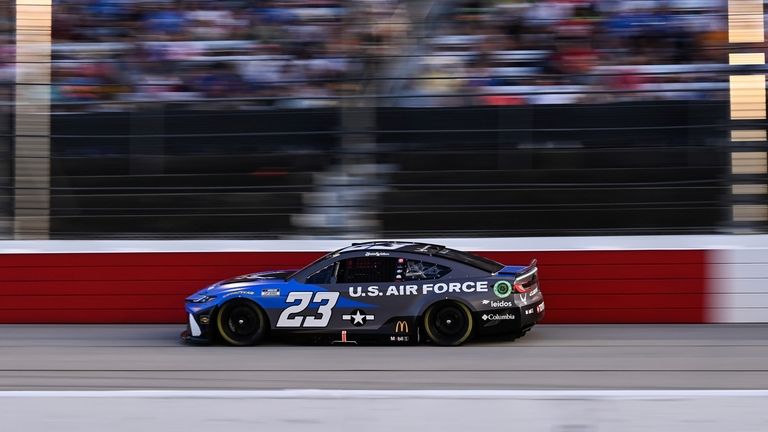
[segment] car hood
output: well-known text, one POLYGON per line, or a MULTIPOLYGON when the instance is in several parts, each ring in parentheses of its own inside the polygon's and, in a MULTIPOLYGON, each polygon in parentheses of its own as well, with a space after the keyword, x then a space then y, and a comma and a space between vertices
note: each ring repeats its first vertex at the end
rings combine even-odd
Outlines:
POLYGON ((205 289, 202 293, 208 295, 215 295, 219 293, 234 291, 245 288, 267 284, 284 283, 289 276, 293 274, 297 270, 282 270, 280 271, 272 271, 252 273, 238 276, 218 282, 205 289))

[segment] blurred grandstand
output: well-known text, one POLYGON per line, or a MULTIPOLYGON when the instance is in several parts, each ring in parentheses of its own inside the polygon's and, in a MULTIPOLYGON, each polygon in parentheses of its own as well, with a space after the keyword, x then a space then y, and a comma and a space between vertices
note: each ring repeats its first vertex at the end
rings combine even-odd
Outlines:
MULTIPOLYGON (((397 1, 283 0, 55 0, 52 31, 51 236, 55 238, 105 237, 486 236, 715 232, 731 229, 728 130, 728 74, 734 70, 764 72, 764 66, 729 66, 724 0, 397 1)), ((5 37, 0 79, 13 82, 12 37, 5 37)))
POLYGON ((195 101, 215 99, 242 99, 220 103, 239 108, 284 108, 337 106, 341 97, 355 93, 369 80, 379 81, 377 104, 395 106, 436 106, 583 103, 645 100, 698 100, 724 97, 727 36, 723 1, 714 0, 603 0, 402 2, 391 0, 348 2, 333 0, 288 0, 272 1, 196 0, 186 1, 58 0, 54 17, 54 99, 59 110, 102 110, 129 109, 137 101, 195 101), (375 59, 379 66, 375 70, 365 67, 375 59))

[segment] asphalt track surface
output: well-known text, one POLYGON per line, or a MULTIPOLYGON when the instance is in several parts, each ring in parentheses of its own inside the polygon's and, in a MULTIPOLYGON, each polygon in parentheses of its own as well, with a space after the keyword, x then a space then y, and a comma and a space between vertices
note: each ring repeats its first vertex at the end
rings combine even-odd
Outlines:
POLYGON ((731 325, 540 325, 519 341, 479 340, 462 347, 406 346, 316 346, 276 344, 239 348, 220 346, 188 346, 177 340, 183 325, 128 325, 113 326, 91 325, 0 325, 0 390, 249 389, 668 389, 768 389, 768 324, 731 325))

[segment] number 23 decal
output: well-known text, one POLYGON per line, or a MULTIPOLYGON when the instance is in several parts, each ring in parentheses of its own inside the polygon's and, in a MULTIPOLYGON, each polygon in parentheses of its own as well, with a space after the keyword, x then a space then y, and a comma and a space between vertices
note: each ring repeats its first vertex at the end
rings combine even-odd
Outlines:
POLYGON ((295 303, 283 310, 275 327, 299 327, 322 328, 327 326, 332 315, 332 310, 338 300, 339 292, 290 292, 286 299, 286 303, 295 303), (296 314, 303 312, 311 303, 320 303, 317 313, 321 317, 311 316, 296 316, 296 314))

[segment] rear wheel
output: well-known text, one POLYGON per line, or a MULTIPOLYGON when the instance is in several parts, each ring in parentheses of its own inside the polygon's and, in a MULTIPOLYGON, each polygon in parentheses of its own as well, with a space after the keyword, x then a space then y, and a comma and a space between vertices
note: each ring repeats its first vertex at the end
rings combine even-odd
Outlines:
POLYGON ((217 315, 217 326, 219 334, 225 342, 231 345, 241 346, 258 344, 263 340, 268 328, 268 321, 264 312, 256 305, 250 301, 240 300, 234 300, 224 304, 217 315))
POLYGON ((427 335, 435 344, 445 346, 455 346, 460 345, 469 339, 472 333, 474 323, 471 312, 464 304, 457 302, 450 301, 438 303, 430 307, 426 312, 424 316, 424 329, 427 335))

